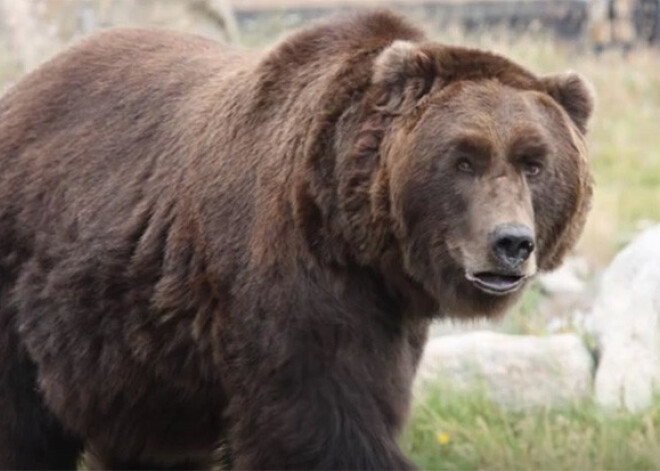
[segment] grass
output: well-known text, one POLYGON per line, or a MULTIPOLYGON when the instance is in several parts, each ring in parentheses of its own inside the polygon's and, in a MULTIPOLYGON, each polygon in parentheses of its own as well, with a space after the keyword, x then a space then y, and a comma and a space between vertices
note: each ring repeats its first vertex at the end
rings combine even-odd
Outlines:
POLYGON ((522 298, 502 319, 498 327, 504 333, 520 335, 534 335, 545 334, 547 331, 545 320, 542 316, 537 315, 539 305, 543 296, 539 285, 534 283, 527 289, 522 298))
POLYGON ((504 409, 477 393, 467 395, 439 387, 428 392, 425 399, 417 403, 412 413, 411 424, 402 437, 401 444, 408 456, 422 469, 463 470, 625 470, 660 469, 660 399, 656 400, 652 408, 643 414, 607 414, 591 402, 576 404, 559 409, 540 409, 514 412, 504 409))
POLYGON ((1 95, 6 86, 13 80, 20 76, 20 67, 17 58, 8 52, 12 50, 11 49, 8 42, 0 36, 0 95, 1 95))

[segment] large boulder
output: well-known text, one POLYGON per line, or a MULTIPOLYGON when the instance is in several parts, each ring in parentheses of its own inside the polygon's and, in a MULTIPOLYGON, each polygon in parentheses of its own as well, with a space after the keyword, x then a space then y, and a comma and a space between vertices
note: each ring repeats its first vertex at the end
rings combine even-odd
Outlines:
POLYGON ((602 277, 602 283, 593 308, 593 326, 600 353, 600 359, 595 382, 597 401, 608 409, 626 409, 630 411, 638 411, 650 405, 654 391, 660 380, 660 225, 645 231, 617 255, 602 277))
POLYGON ((425 350, 418 374, 417 392, 423 394, 427 386, 439 383, 453 389, 478 391, 499 404, 516 409, 567 403, 588 397, 592 394, 593 358, 579 336, 572 334, 563 334, 544 337, 508 335, 487 331, 436 337, 430 340, 425 350))

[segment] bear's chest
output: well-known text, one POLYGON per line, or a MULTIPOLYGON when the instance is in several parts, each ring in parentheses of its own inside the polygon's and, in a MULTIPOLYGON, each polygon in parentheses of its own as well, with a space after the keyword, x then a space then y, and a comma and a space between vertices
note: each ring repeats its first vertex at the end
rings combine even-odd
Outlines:
POLYGON ((178 462, 207 459, 222 438, 223 430, 222 413, 226 404, 223 391, 213 384, 197 390, 183 390, 160 381, 151 379, 133 389, 123 389, 115 398, 116 409, 89 411, 89 417, 104 417, 103 421, 94 426, 95 430, 90 439, 95 448, 108 451, 114 456, 123 456, 135 458, 149 462, 156 461, 165 465, 178 462), (131 392, 141 391, 137 396, 131 396, 131 392))

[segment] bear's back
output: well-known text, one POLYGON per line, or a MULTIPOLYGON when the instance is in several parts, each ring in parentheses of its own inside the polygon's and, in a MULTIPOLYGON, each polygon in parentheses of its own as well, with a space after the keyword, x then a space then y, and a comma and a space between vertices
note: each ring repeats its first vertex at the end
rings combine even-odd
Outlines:
POLYGON ((230 75, 241 54, 213 41, 187 34, 158 30, 118 29, 97 34, 66 51, 27 76, 0 99, 0 220, 4 228, 0 230, 0 246, 7 250, 17 238, 29 243, 37 231, 52 236, 75 223, 77 230, 86 231, 90 237, 131 218, 137 205, 149 206, 148 212, 154 212, 154 207, 176 197, 189 159, 198 146, 197 139, 206 131, 205 112, 212 106, 202 100, 210 87, 221 95, 222 85, 209 83, 222 81, 222 75, 230 75))

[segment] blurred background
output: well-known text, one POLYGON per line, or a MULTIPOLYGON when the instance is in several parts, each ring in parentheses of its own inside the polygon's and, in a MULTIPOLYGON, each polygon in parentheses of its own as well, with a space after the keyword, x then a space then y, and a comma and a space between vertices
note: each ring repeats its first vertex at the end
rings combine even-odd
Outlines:
POLYGON ((648 267, 660 267, 660 196, 660 0, 244 0, 0 0, 0 92, 79 37, 106 27, 136 25, 170 28, 207 36, 241 47, 266 48, 291 30, 338 11, 374 7, 391 7, 423 25, 431 37, 441 42, 474 46, 500 52, 538 73, 553 73, 571 69, 584 74, 595 86, 598 104, 589 135, 596 184, 594 206, 581 242, 559 271, 539 278, 516 308, 501 320, 466 323, 437 322, 421 367, 411 423, 402 440, 406 451, 423 467, 450 469, 625 469, 660 468, 660 440, 655 436, 660 423, 660 403, 655 392, 660 381, 660 276, 653 278, 648 267))

